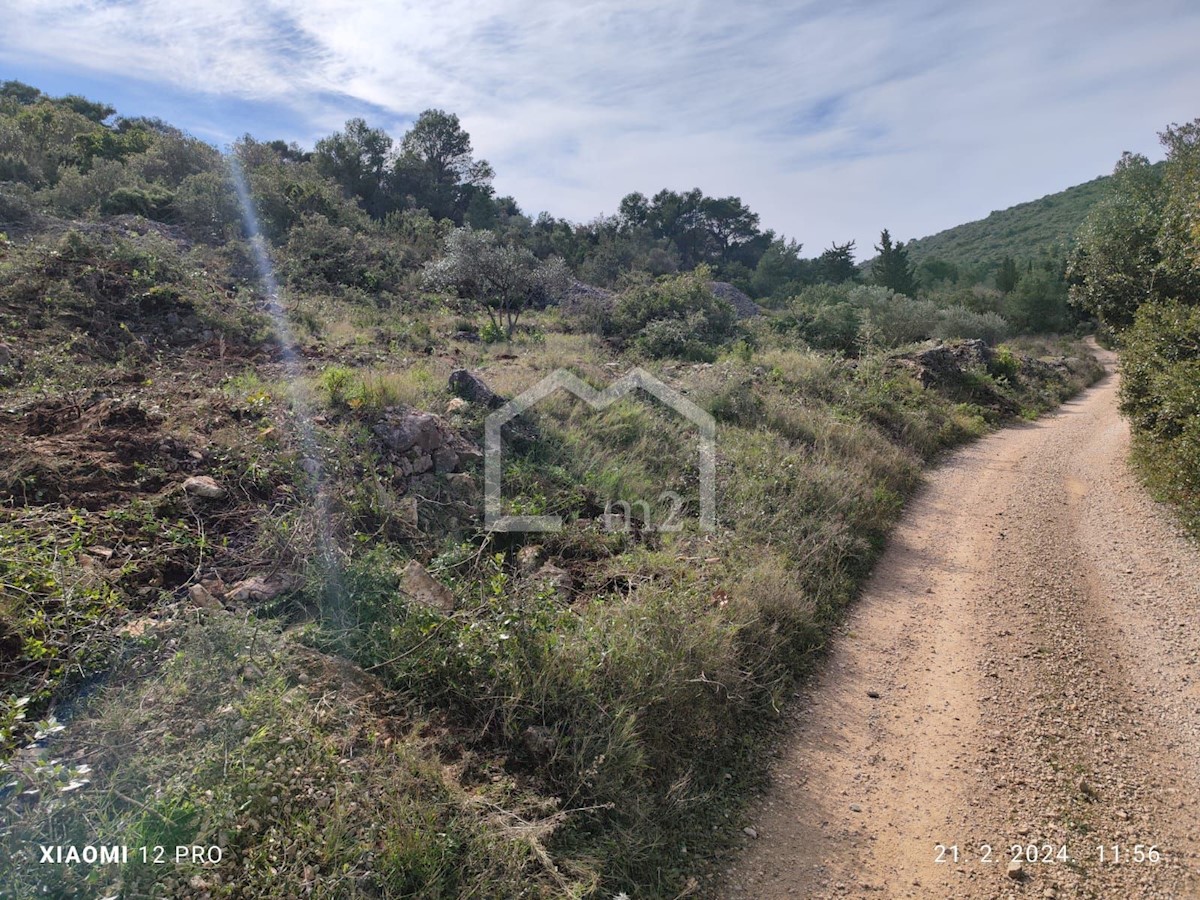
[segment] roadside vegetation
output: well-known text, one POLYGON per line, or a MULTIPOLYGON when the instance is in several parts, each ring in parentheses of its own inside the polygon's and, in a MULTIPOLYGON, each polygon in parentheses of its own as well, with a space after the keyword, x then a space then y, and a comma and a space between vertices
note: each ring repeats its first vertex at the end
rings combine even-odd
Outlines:
POLYGON ((735 199, 691 194, 630 195, 617 219, 578 226, 545 216, 532 220, 490 190, 490 173, 451 114, 429 110, 399 143, 357 121, 312 150, 247 138, 236 145, 281 287, 282 320, 272 316, 223 162, 212 149, 160 122, 114 118, 111 108, 7 83, 0 97, 0 511, 0 895, 216 897, 674 897, 705 892, 709 862, 741 832, 740 806, 760 782, 776 719, 871 568, 924 468, 947 450, 1004 423, 1048 410, 1101 374, 1074 337, 1021 334, 1033 320, 1067 332, 1076 322, 1038 292, 1026 297, 1032 319, 1011 318, 1010 292, 982 284, 925 293, 898 244, 865 285, 845 247, 808 261, 735 199), (564 518, 560 532, 524 534, 482 530, 483 420, 498 405, 563 367, 600 389, 637 364, 712 414, 718 423, 717 530, 698 529, 695 429, 660 403, 624 400, 599 411, 558 395, 505 430, 504 511, 564 518), (170 847, 169 863, 38 864, 38 844, 170 847), (206 847, 203 859, 174 860, 175 845, 206 847))
POLYGON ((1200 207, 1200 119, 1184 125, 1172 125, 1159 136, 1168 154, 1165 163, 1151 165, 1145 157, 1126 153, 1117 164, 1108 193, 1087 218, 1071 262, 1072 300, 1081 308, 1098 318, 1121 350, 1122 370, 1121 402, 1134 430, 1134 458, 1154 494, 1178 507, 1186 526, 1200 534, 1200 229, 1196 212, 1200 207))

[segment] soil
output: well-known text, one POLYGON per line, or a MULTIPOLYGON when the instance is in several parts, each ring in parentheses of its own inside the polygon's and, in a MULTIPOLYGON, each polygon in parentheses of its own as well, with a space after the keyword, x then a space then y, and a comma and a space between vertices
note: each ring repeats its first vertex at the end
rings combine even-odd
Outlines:
POLYGON ((749 813, 746 847, 725 875, 721 897, 1106 898, 1200 897, 1200 571, 1200 555, 1166 510, 1149 498, 1127 466, 1129 429, 1117 412, 1116 356, 1098 350, 1111 375, 1053 415, 985 437, 938 468, 910 507, 863 595, 835 640, 821 673, 793 706, 789 737, 779 754, 767 793, 749 813))

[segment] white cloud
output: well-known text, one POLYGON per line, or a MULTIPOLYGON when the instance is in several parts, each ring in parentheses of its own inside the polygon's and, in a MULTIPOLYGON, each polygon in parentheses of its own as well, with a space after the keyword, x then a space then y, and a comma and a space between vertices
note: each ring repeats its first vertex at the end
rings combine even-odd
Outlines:
MULTIPOLYGON (((899 237, 917 236, 1106 172, 1123 148, 1154 152, 1154 132, 1170 121, 1195 117, 1194 87, 1200 80, 1200 12, 1184 2, 1049 4, 1032 0, 990 3, 765 3, 752 6, 709 0, 607 0, 570 4, 523 0, 404 0, 394 3, 300 0, 294 3, 145 0, 61 2, 0 0, 8 37, 0 58, 135 78, 213 97, 263 100, 300 110, 311 124, 308 141, 346 117, 330 95, 373 105, 394 118, 380 123, 393 130, 422 109, 435 105, 459 112, 480 154, 495 163, 498 190, 515 195, 525 208, 583 219, 614 210, 624 192, 668 186, 738 194, 762 215, 764 225, 799 238, 814 252, 835 239, 856 238, 865 252, 885 224, 899 237)), ((253 122, 229 122, 229 134, 255 130, 253 122)), ((187 128, 186 109, 175 119, 187 128)))

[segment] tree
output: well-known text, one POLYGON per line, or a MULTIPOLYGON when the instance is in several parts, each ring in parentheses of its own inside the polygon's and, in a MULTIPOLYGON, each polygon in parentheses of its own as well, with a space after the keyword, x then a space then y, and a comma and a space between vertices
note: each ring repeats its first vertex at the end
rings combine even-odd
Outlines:
POLYGON ((394 167, 395 189, 399 194, 411 197, 414 205, 428 210, 436 218, 448 218, 459 224, 463 223, 472 204, 478 204, 480 198, 491 200, 493 193, 491 186, 494 171, 488 161, 473 158, 470 136, 461 126, 458 116, 438 109, 430 109, 423 112, 401 141, 400 153, 394 167))
POLYGON ((444 256, 425 266, 425 281, 428 288, 456 293, 460 297, 474 302, 485 309, 494 328, 504 328, 506 336, 511 339, 521 314, 525 309, 561 299, 569 288, 570 274, 562 260, 555 257, 540 262, 528 248, 500 244, 494 233, 465 227, 456 229, 447 236, 444 256))
POLYGON ((875 283, 897 293, 914 296, 917 288, 915 275, 908 258, 907 251, 903 242, 893 244, 889 231, 885 228, 881 233, 881 243, 875 247, 878 255, 872 263, 872 277, 875 283))
POLYGON ((997 271, 995 279, 997 289, 1006 294, 1011 293, 1017 286, 1020 276, 1016 263, 1012 256, 1005 255, 997 271))
POLYGON ((1161 168, 1152 166, 1144 156, 1126 153, 1116 165, 1108 193, 1089 213, 1079 233, 1068 266, 1071 302, 1113 328, 1124 328, 1132 323, 1138 306, 1154 295, 1155 278, 1161 257, 1158 238, 1163 219, 1164 192, 1161 168))
POLYGON ((830 248, 826 249, 816 260, 817 276, 822 283, 837 284, 854 280, 857 274, 857 270, 854 258, 855 240, 851 240, 843 244, 832 243, 830 248))
MULTIPOLYGON (((320 173, 337 181, 350 196, 357 198, 371 217, 380 218, 387 214, 389 199, 387 193, 390 166, 392 162, 393 139, 381 129, 372 129, 363 118, 354 118, 347 122, 344 130, 318 141, 314 149, 313 160, 320 173)), ((289 149, 284 145, 283 155, 289 155, 289 149)))

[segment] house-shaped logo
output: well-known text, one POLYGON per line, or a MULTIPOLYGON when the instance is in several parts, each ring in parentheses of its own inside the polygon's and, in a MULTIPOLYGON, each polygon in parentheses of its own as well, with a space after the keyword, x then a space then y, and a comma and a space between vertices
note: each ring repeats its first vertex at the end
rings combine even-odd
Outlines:
POLYGON ((485 446, 484 525, 488 530, 510 532, 536 532, 557 531, 562 528, 562 518, 556 515, 504 515, 502 502, 503 426, 557 391, 565 390, 597 410, 602 410, 638 389, 643 390, 697 427, 699 499, 699 527, 707 531, 715 530, 716 516, 715 440, 716 428, 713 417, 679 392, 641 368, 634 368, 602 391, 598 391, 567 370, 557 370, 488 416, 485 425, 485 446))

